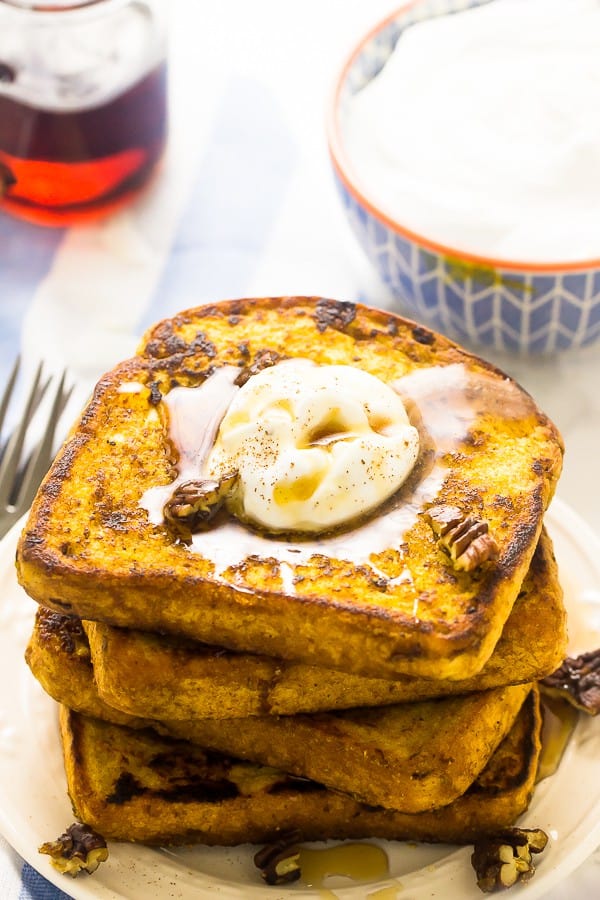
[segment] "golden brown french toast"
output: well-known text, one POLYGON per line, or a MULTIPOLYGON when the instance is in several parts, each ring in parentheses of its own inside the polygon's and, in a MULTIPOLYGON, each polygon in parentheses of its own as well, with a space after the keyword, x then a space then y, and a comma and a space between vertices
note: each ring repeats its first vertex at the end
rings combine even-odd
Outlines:
POLYGON ((119 628, 97 622, 82 622, 89 640, 98 694, 107 704, 130 714, 156 719, 230 718, 271 714, 282 715, 365 706, 376 706, 476 691, 509 684, 535 681, 556 670, 566 654, 566 618, 551 540, 544 530, 525 581, 495 650, 480 673, 460 682, 421 678, 375 679, 343 672, 215 648, 184 639, 119 628))
POLYGON ((457 697, 309 715, 248 717, 244 719, 163 720, 155 726, 197 744, 317 780, 331 788, 348 793, 366 803, 414 813, 447 805, 463 793, 486 765, 498 745, 508 732, 531 686, 515 685, 457 697))
MULTIPOLYGON (((518 685, 457 697, 376 708, 363 708, 346 712, 281 717, 271 716, 240 719, 153 720, 130 719, 133 726, 152 725, 163 733, 242 758, 252 760, 319 781, 375 805, 415 812, 448 804, 467 789, 476 778, 510 728, 531 686, 518 685)), ((65 652, 61 639, 39 640, 39 627, 34 630, 27 656, 33 673, 57 702, 69 698, 80 712, 120 723, 127 722, 126 715, 98 699, 89 662, 84 656, 65 652)))
POLYGON ((480 776, 464 795, 442 809, 413 815, 365 806, 343 794, 326 790, 316 782, 295 778, 278 771, 207 752, 191 744, 160 737, 150 730, 137 731, 61 709, 61 731, 69 793, 77 816, 110 839, 158 844, 230 844, 273 841, 283 832, 297 831, 301 840, 372 837, 426 841, 470 843, 513 823, 528 805, 533 789, 540 747, 540 719, 537 692, 533 690, 511 729, 480 776))
POLYGON ((33 630, 25 654, 25 659, 35 677, 47 693, 54 699, 78 712, 132 727, 147 727, 149 721, 140 719, 111 707, 100 698, 95 684, 88 640, 79 619, 68 617, 42 607, 38 607, 33 630))
MULTIPOLYGON (((522 389, 501 372, 442 337, 390 313, 334 301, 293 297, 225 302, 188 311, 149 330, 137 356, 105 375, 41 488, 20 541, 17 563, 20 581, 34 599, 59 611, 120 626, 174 634, 213 644, 381 678, 405 674, 443 679, 466 679, 479 671, 494 649, 528 569, 562 464, 562 442, 554 426, 522 389), (372 515, 347 531, 310 539, 260 533, 224 511, 202 532, 182 541, 163 520, 152 524, 147 491, 172 484, 189 460, 186 451, 175 454, 166 401, 176 385, 194 388, 195 423, 214 416, 214 392, 232 366, 240 369, 236 381, 254 377, 258 369, 282 358, 305 358, 317 365, 348 365, 378 378, 403 399, 420 441, 417 462, 404 484, 372 515)), ((336 421, 327 421, 315 432, 314 445, 337 444, 336 421)), ((282 506, 308 485, 300 480, 278 496, 282 506)), ((386 421, 368 421, 372 432, 385 432, 386 421)))

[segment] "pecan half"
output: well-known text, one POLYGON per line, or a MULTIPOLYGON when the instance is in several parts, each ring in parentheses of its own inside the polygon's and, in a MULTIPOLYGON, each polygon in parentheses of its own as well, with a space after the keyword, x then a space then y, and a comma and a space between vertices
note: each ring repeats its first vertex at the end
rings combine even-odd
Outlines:
POLYGON ((576 657, 568 657, 555 672, 540 681, 544 693, 566 700, 578 709, 592 715, 596 715, 600 710, 600 648, 580 655, 576 657))
POLYGON ((299 859, 300 849, 295 838, 298 836, 292 833, 286 836, 282 836, 280 840, 264 847, 254 855, 254 862, 257 868, 261 870, 261 874, 265 882, 270 885, 276 885, 293 882, 299 879, 301 875, 299 859))
POLYGON ((210 523, 227 498, 231 495, 239 479, 239 472, 229 472, 217 479, 203 479, 188 481, 178 485, 173 494, 164 506, 163 510, 164 520, 171 531, 182 540, 189 542, 192 534, 208 527, 210 523))
POLYGON ((490 533, 487 521, 467 514, 459 508, 451 505, 438 505, 430 508, 427 512, 433 531, 439 538, 441 544, 449 554, 457 569, 470 572, 488 560, 496 557, 498 552, 496 541, 490 533))
POLYGON ((109 854, 106 843, 103 837, 88 826, 80 823, 74 823, 61 835, 54 841, 44 843, 39 848, 39 852, 50 856, 52 866, 63 874, 68 874, 75 878, 80 872, 85 871, 91 874, 98 868, 99 864, 107 859, 109 854))
POLYGON ((234 384, 239 387, 243 386, 251 377, 266 368, 272 367, 286 358, 274 350, 264 349, 257 352, 252 364, 243 368, 235 380, 234 384))
POLYGON ((493 892, 511 887, 518 881, 524 882, 530 880, 535 872, 532 855, 542 852, 547 845, 548 837, 542 829, 508 828, 495 835, 483 839, 475 844, 471 860, 476 873, 478 886, 484 892, 493 892))

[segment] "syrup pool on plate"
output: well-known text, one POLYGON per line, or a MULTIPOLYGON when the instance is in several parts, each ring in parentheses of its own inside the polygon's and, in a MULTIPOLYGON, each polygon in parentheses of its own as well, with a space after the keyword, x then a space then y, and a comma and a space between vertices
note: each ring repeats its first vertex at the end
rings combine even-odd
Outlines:
POLYGON ((125 201, 148 180, 163 152, 167 133, 166 63, 163 20, 158 2, 118 2, 114 0, 94 0, 83 3, 66 0, 50 3, 0 0, 0 200, 4 210, 43 224, 66 224, 106 212, 125 201))
POLYGON ((380 847, 374 844, 364 842, 349 842, 322 849, 300 847, 300 858, 301 878, 303 883, 319 889, 322 897, 334 898, 337 896, 325 887, 326 881, 332 877, 339 876, 357 882, 375 882, 389 875, 389 862, 386 852, 380 847))

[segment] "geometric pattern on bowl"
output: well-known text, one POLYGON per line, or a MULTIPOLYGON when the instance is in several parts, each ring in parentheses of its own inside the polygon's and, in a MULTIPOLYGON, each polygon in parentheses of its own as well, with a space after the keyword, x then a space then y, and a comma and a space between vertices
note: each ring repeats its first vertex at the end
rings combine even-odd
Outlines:
MULTIPOLYGON (((600 261, 556 267, 521 264, 505 264, 474 257, 462 257, 458 251, 447 252, 404 232, 361 200, 342 175, 332 146, 335 179, 351 227, 367 255, 394 296, 422 322, 458 340, 523 354, 552 352, 573 347, 582 347, 600 339, 600 261)), ((345 71, 337 93, 339 121, 343 125, 347 100, 379 72, 393 50, 402 31, 416 21, 435 15, 452 13, 490 1, 488 0, 427 0, 401 10, 370 35, 355 54, 345 71)))

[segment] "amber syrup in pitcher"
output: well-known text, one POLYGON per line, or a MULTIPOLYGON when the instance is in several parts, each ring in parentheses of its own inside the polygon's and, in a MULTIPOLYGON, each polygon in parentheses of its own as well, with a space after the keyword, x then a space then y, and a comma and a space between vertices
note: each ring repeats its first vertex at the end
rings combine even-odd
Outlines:
POLYGON ((26 90, 27 66, 20 70, 18 61, 0 61, 0 208, 41 224, 69 224, 109 212, 123 204, 146 183, 162 154, 167 135, 167 65, 164 56, 154 60, 137 78, 133 77, 125 85, 113 84, 108 95, 102 96, 103 76, 111 77, 109 66, 97 67, 90 80, 86 70, 78 82, 77 72, 67 84, 71 93, 66 102, 38 103, 38 97, 26 90))

